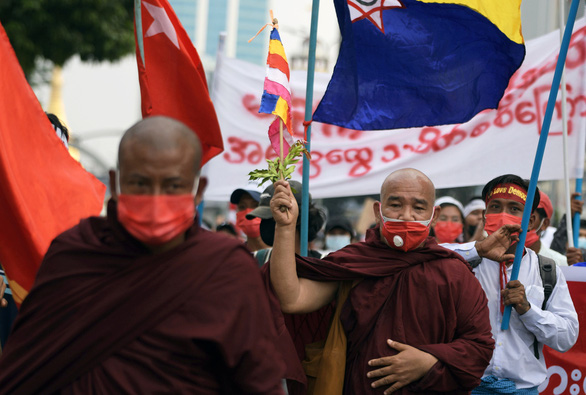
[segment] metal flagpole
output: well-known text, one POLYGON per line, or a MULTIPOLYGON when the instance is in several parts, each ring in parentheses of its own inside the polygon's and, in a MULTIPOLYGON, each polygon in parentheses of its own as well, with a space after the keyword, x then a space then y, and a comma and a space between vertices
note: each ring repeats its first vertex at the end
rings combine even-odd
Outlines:
MULTIPOLYGON (((306 124, 311 121, 313 109, 313 95, 317 34, 319 7, 319 0, 313 0, 309 46, 306 92, 305 113, 305 120, 306 124)), ((301 256, 307 256, 308 250, 308 223, 309 201, 309 182, 310 162, 308 158, 304 155, 303 160, 302 193, 301 222, 300 247, 301 256)), ((307 127, 305 148, 310 152, 311 138, 311 123, 307 127)))
MULTIPOLYGON (((551 123, 552 117, 556 102, 557 95, 560 85, 562 72, 565 64, 566 58, 579 3, 579 0, 572 0, 570 11, 561 46, 548 101, 533 167, 526 201, 521 224, 522 232, 519 237, 515 253, 515 257, 510 282, 518 279, 522 255, 525 247, 525 242, 538 179, 551 123)), ((501 330, 508 330, 512 306, 508 304, 505 308, 501 325, 501 330)))
MULTIPOLYGON (((565 194, 564 199, 566 208, 565 212, 566 220, 566 225, 568 242, 570 247, 574 246, 573 241, 572 226, 568 225, 572 223, 571 216, 570 188, 570 184, 568 168, 568 130, 566 93, 565 70, 562 72, 561 83, 561 103, 562 119, 563 141, 564 183, 564 188, 565 194)), ((563 39, 563 28, 565 24, 565 13, 564 0, 559 0, 559 15, 560 37, 560 46, 563 39)))

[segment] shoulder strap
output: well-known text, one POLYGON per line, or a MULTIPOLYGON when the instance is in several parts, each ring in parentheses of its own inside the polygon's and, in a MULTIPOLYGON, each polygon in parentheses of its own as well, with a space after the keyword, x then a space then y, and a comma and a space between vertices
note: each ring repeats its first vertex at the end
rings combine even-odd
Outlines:
POLYGON ((272 250, 272 249, 268 248, 267 249, 263 249, 255 251, 254 255, 257 261, 258 266, 261 267, 266 263, 268 262, 270 258, 270 254, 272 250))
POLYGON ((544 300, 542 305, 542 309, 545 310, 548 301, 552 293, 557 281, 556 269, 556 265, 555 261, 551 258, 543 256, 538 254, 538 260, 541 278, 543 283, 544 291, 544 300))
MULTIPOLYGON (((550 297, 557 282, 556 265, 555 261, 551 258, 547 257, 537 254, 540 273, 543 285, 544 291, 544 299, 542 305, 542 310, 546 310, 546 305, 550 297)), ((539 359, 539 355, 538 344, 536 337, 533 344, 534 346, 534 354, 537 359, 539 359)))

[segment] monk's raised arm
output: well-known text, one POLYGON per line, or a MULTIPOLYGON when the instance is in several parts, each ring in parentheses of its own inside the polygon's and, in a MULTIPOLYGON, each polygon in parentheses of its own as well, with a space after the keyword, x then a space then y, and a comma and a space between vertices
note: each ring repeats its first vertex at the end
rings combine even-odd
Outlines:
POLYGON ((299 209, 289 184, 285 181, 276 181, 275 186, 275 192, 270 204, 272 213, 276 223, 273 249, 270 260, 270 277, 271 283, 279 299, 282 311, 286 313, 307 313, 317 310, 333 300, 338 287, 338 282, 319 282, 298 277, 295 262, 296 240, 296 226, 299 209))

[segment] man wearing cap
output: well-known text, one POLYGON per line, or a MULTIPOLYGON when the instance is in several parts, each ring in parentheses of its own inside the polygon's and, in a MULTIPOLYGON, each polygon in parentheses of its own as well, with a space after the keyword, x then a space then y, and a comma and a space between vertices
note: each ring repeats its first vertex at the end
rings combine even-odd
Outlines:
MULTIPOLYGON (((490 359, 494 345, 491 335, 485 294, 467 264, 457 255, 439 246, 429 234, 429 224, 439 216, 440 209, 434 207, 435 189, 428 177, 414 169, 403 169, 390 174, 382 183, 380 201, 372 205, 378 226, 367 231, 365 242, 352 244, 321 259, 295 257, 294 235, 298 212, 298 205, 287 183, 275 182, 275 193, 271 203, 271 211, 276 223, 274 248, 269 267, 270 282, 276 294, 272 300, 274 313, 276 309, 293 314, 311 312, 331 302, 339 291, 352 285, 348 298, 342 301, 339 321, 348 346, 336 349, 335 360, 345 361, 340 377, 331 373, 336 369, 323 367, 323 374, 329 387, 336 385, 346 394, 384 394, 440 393, 465 394, 477 385, 490 359)), ((288 360, 287 378, 301 384, 306 380, 298 361, 293 361, 295 354, 285 331, 280 326, 280 346, 288 360)))
MULTIPOLYGON (((483 376, 481 385, 471 394, 500 394, 504 393, 527 394, 538 394, 537 387, 547 378, 546 367, 542 351, 544 344, 560 352, 565 352, 573 346, 578 336, 578 319, 563 272, 556 266, 557 281, 545 307, 543 305, 545 295, 537 256, 533 250, 525 247, 517 280, 510 281, 513 260, 499 261, 483 258, 473 270, 487 296, 493 337, 497 343, 490 363, 483 376), (501 330, 502 315, 506 304, 513 307, 508 330, 501 330)), ((508 174, 496 178, 487 183, 482 192, 482 196, 486 204, 484 229, 490 235, 496 232, 504 225, 517 225, 521 224, 529 183, 516 175, 508 174)), ((529 229, 538 229, 535 224, 539 217, 534 214, 540 202, 540 193, 537 189, 533 206, 533 214, 530 220, 529 229)), ((459 251, 466 251, 466 256, 474 252, 473 242, 458 246, 459 251)), ((508 248, 508 254, 514 254, 516 247, 516 242, 508 248)), ((474 260, 471 254, 467 259, 474 260)))
POLYGON ((468 242, 480 240, 485 237, 482 221, 483 221, 483 213, 486 208, 484 200, 480 197, 473 197, 464 208, 464 240, 468 242))
POLYGON ((340 249, 353 242, 354 236, 354 230, 350 221, 346 218, 342 216, 337 216, 332 218, 326 223, 325 234, 325 249, 328 251, 335 251, 340 249))
MULTIPOLYGON (((275 234, 275 224, 270 207, 270 203, 275 191, 274 185, 270 185, 261 193, 258 207, 250 211, 245 215, 248 220, 260 221, 260 236, 264 244, 270 247, 273 246, 275 234)), ((325 221, 325 214, 314 205, 311 195, 309 194, 308 236, 308 241, 311 242, 316 238, 325 221)), ((302 198, 302 184, 294 180, 289 180, 288 182, 298 205, 301 206, 302 198)), ((300 254, 300 218, 298 218, 295 229, 296 229, 294 237, 295 243, 295 253, 300 254)), ((312 257, 320 258, 323 254, 316 250, 311 250, 307 253, 312 257)), ((268 261, 270 254, 266 255, 266 261, 268 261)))
POLYGON ((567 257, 545 246, 540 237, 542 233, 548 228, 553 212, 553 206, 546 192, 540 191, 540 201, 538 206, 532 215, 535 217, 533 222, 534 226, 528 231, 525 244, 529 248, 538 254, 553 259, 559 266, 568 266, 567 257))
POLYGON ((236 219, 237 217, 236 226, 247 236, 246 245, 251 252, 268 248, 260 236, 260 218, 253 218, 249 219, 245 216, 258 207, 261 193, 259 192, 257 184, 250 183, 243 188, 239 188, 233 191, 230 198, 230 203, 235 204, 237 208, 236 219))

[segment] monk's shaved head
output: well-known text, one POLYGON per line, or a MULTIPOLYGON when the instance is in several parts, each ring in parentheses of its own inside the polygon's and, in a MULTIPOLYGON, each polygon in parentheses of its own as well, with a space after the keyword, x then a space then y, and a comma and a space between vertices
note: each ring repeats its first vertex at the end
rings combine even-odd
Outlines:
POLYGON ((195 133, 184 124, 171 118, 160 116, 153 116, 140 121, 126 131, 121 140, 118 153, 118 161, 121 167, 128 156, 133 156, 133 152, 139 147, 160 152, 168 151, 171 152, 176 151, 189 157, 192 162, 193 168, 195 175, 199 172, 201 165, 202 150, 200 142, 195 133))
POLYGON ((411 168, 404 169, 401 169, 394 172, 387 176, 381 187, 380 200, 384 201, 393 191, 399 187, 404 187, 407 185, 411 185, 415 188, 419 189, 429 202, 433 203, 435 200, 435 188, 432 182, 425 174, 418 170, 411 168))

